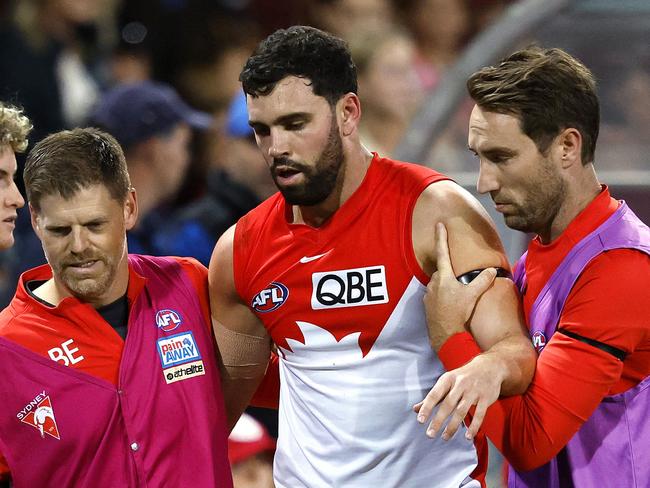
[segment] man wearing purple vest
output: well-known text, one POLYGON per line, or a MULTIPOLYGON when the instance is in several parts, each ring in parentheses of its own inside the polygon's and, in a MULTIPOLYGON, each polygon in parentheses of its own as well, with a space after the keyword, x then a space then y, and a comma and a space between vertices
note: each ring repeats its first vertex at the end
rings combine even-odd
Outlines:
MULTIPOLYGON (((509 227, 536 235, 515 268, 515 282, 521 293, 530 334, 539 355, 534 380, 525 394, 499 400, 489 408, 488 396, 479 389, 483 379, 498 372, 475 369, 472 359, 482 353, 464 326, 472 312, 476 297, 490 286, 488 275, 466 286, 456 282, 449 259, 433 277, 425 300, 432 343, 438 346, 449 373, 442 377, 423 401, 414 407, 421 424, 432 418, 426 433, 434 437, 448 416, 447 435, 452 435, 469 412, 474 421, 465 436, 472 438, 482 420, 485 432, 511 463, 509 487, 650 487, 650 465, 647 454, 650 436, 650 313, 650 231, 623 201, 614 200, 594 172, 594 154, 599 125, 599 105, 592 74, 583 64, 560 49, 529 48, 512 54, 495 67, 485 67, 470 77, 467 86, 475 104, 469 123, 469 149, 478 156, 480 167, 478 192, 489 193, 509 227), (432 409, 438 404, 440 409, 431 417, 432 409)), ((448 255, 445 229, 441 225, 437 236, 439 253, 448 255)))
POLYGON ((0 452, 5 456, 15 487, 160 487, 164 486, 233 487, 228 460, 224 407, 210 321, 206 268, 193 259, 127 255, 126 232, 133 227, 137 217, 136 191, 131 187, 123 152, 113 137, 96 129, 76 129, 53 134, 38 143, 28 155, 24 175, 33 227, 42 244, 48 264, 23 273, 14 300, 0 315, 0 362, 5 373, 0 378, 0 452))

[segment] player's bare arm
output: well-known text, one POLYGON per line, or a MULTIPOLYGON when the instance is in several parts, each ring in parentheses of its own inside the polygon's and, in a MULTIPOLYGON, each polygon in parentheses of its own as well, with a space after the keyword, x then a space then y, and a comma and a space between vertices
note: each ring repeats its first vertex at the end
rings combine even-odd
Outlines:
POLYGON ((233 245, 235 230, 233 225, 217 242, 209 265, 209 284, 213 329, 218 345, 222 387, 229 429, 233 428, 237 420, 248 405, 266 370, 270 354, 271 341, 263 325, 246 305, 242 301, 236 290, 233 269, 233 245))
POLYGON ((500 396, 524 392, 533 377, 536 356, 526 332, 521 305, 513 283, 509 278, 495 277, 495 268, 510 269, 494 225, 478 202, 467 192, 454 183, 446 181, 429 186, 420 197, 413 214, 413 242, 416 255, 424 270, 432 275, 424 301, 432 346, 438 351, 448 339, 456 334, 470 331, 483 352, 470 363, 442 375, 423 403, 416 406, 419 422, 426 422, 435 406, 440 405, 426 433, 434 437, 449 416, 449 421, 442 438, 451 438, 472 407, 476 407, 466 436, 473 437, 478 430, 488 407, 500 396), (469 286, 458 282, 456 278, 474 270, 486 269, 469 286), (446 291, 448 300, 437 300, 440 289, 446 291))

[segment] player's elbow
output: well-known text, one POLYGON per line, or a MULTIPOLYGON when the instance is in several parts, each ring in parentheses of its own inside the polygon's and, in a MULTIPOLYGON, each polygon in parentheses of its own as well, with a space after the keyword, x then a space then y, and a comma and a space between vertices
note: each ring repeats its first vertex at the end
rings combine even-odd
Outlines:
POLYGON ((509 446, 505 446, 505 450, 504 455, 511 466, 518 472, 525 472, 537 469, 551 461, 558 454, 565 444, 558 442, 540 442, 541 439, 536 442, 531 440, 527 445, 509 446))
POLYGON ((513 395, 521 395, 527 390, 532 381, 535 371, 537 359, 537 355, 535 351, 531 346, 522 350, 517 366, 519 370, 518 381, 514 382, 512 389, 513 395))
POLYGON ((537 355, 529 340, 513 336, 508 339, 509 345, 508 349, 509 353, 508 364, 508 372, 507 379, 502 386, 501 396, 521 395, 526 391, 532 381, 535 371, 537 355))

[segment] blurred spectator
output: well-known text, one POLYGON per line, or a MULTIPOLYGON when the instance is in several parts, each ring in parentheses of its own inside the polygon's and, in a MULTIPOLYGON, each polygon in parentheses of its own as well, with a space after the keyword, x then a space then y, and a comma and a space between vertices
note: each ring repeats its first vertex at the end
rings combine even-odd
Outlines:
POLYGON ((101 62, 114 34, 114 26, 111 22, 115 0, 22 0, 15 3, 14 10, 0 32, 0 97, 23 106, 33 122, 35 127, 32 139, 36 142, 49 133, 78 125, 83 122, 99 94, 98 74, 101 70, 101 62))
POLYGON ((157 246, 157 235, 167 223, 171 209, 164 206, 170 203, 177 193, 185 175, 190 159, 191 128, 206 130, 212 125, 212 119, 208 114, 194 110, 182 101, 173 88, 162 84, 147 81, 140 83, 119 86, 108 92, 93 112, 90 122, 112 134, 124 149, 132 185, 136 189, 139 214, 139 223, 128 235, 129 252, 158 255, 167 254, 157 246))
POLYGON ((167 254, 174 255, 193 256, 207 266, 217 239, 242 216, 253 208, 265 198, 276 191, 268 168, 255 143, 252 130, 248 125, 248 117, 243 92, 239 92, 230 105, 226 119, 224 133, 213 137, 212 155, 213 164, 207 175, 207 188, 205 194, 195 202, 191 202, 176 212, 163 231, 157 235, 157 244, 167 254))
POLYGON ((425 89, 431 89, 436 85, 445 69, 453 63, 462 49, 471 32, 472 25, 470 13, 465 0, 401 0, 396 2, 399 7, 405 23, 414 37, 417 47, 417 66, 422 84, 425 89))
POLYGON ((275 449, 275 440, 270 436, 261 423, 248 414, 244 413, 237 422, 228 440, 229 459, 232 467, 233 481, 234 488, 273 488, 273 456, 275 449))
POLYGON ((650 63, 645 67, 640 63, 632 67, 617 72, 615 78, 617 82, 610 87, 609 104, 604 104, 604 109, 611 105, 611 110, 603 110, 603 120, 599 148, 596 154, 597 165, 600 161, 610 162, 611 169, 624 170, 648 170, 648 155, 650 151, 650 68, 650 63))
POLYGON ((395 20, 392 4, 390 0, 310 0, 307 20, 308 24, 334 34, 348 41, 355 35, 364 32, 381 32, 394 26, 395 20))
POLYGON ((359 94, 363 108, 363 117, 360 128, 361 139, 364 145, 377 151, 383 156, 390 157, 406 131, 412 116, 422 100, 423 92, 415 67, 415 45, 409 34, 393 29, 363 32, 350 38, 350 48, 358 72, 359 94))
POLYGON ((212 155, 219 167, 229 175, 233 181, 245 186, 252 190, 260 201, 265 199, 277 191, 269 170, 255 141, 254 133, 248 122, 248 117, 245 94, 240 89, 232 100, 227 113, 223 151, 223 153, 212 155))

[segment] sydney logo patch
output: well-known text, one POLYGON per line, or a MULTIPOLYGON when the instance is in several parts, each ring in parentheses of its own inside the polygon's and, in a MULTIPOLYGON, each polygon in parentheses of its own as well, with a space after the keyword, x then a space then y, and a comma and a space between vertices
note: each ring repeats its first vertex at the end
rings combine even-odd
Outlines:
POLYGON ((18 419, 22 422, 33 427, 39 431, 41 437, 44 439, 46 434, 60 441, 59 432, 50 398, 44 390, 38 395, 17 414, 18 419))
POLYGON ((267 313, 275 310, 285 303, 289 295, 289 291, 286 286, 278 282, 271 282, 268 287, 258 293, 253 299, 250 306, 258 313, 267 313))
POLYGON ((179 313, 173 310, 169 309, 159 310, 156 314, 155 319, 157 327, 165 332, 169 332, 174 330, 179 327, 182 323, 182 319, 179 313))

